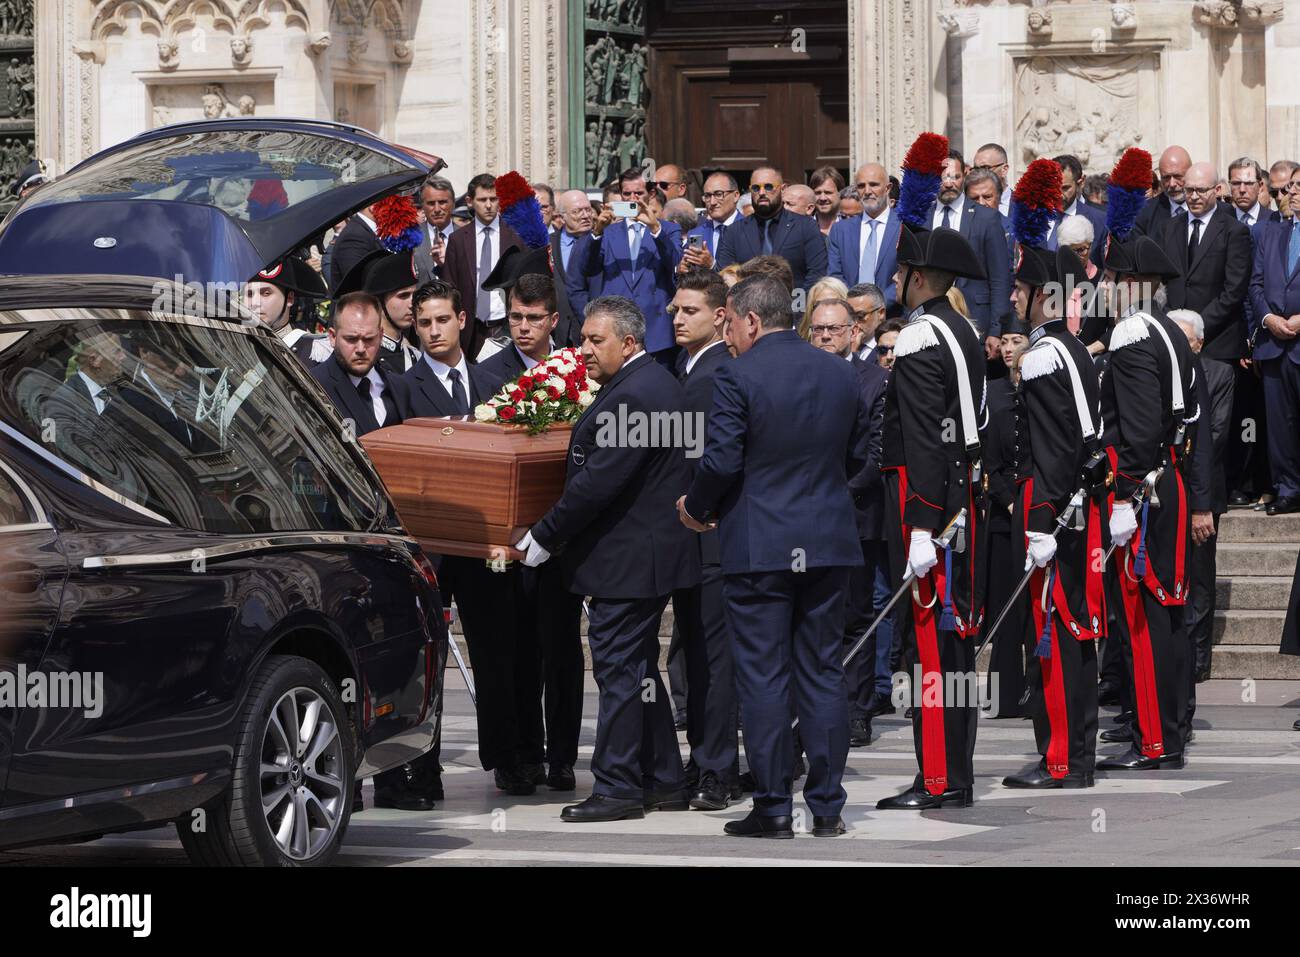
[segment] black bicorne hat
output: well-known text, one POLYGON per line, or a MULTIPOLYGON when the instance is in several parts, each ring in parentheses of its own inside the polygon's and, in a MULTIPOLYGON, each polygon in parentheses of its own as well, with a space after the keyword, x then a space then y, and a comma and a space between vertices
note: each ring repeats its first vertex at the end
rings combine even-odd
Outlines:
POLYGON ((1017 245, 1017 260, 1015 264, 1014 278, 1036 288, 1040 288, 1052 284, 1073 288, 1087 279, 1086 266, 1068 246, 1061 245, 1054 251, 1034 246, 1017 245))
POLYGON ((910 265, 917 268, 933 268, 971 279, 986 279, 986 273, 974 250, 966 239, 957 230, 941 227, 930 230, 900 222, 897 262, 901 265, 910 265))
POLYGON ((517 247, 510 247, 500 258, 492 271, 482 284, 482 289, 490 291, 511 289, 522 275, 533 274, 542 275, 550 279, 554 278, 551 248, 549 244, 533 249, 524 249, 517 247))
POLYGON ((260 271, 248 281, 253 282, 264 282, 277 286, 283 290, 322 299, 328 296, 327 288, 320 274, 304 261, 295 256, 286 256, 283 260, 260 271))
POLYGON ((399 290, 416 286, 420 280, 412 251, 390 253, 383 249, 370 252, 353 266, 343 278, 334 292, 334 298, 338 298, 350 292, 364 291, 381 299, 399 290))
POLYGON ((1125 275, 1157 276, 1165 280, 1175 279, 1182 275, 1181 271, 1169 258, 1159 244, 1147 235, 1130 236, 1126 241, 1120 241, 1113 233, 1107 237, 1103 267, 1118 276, 1125 275))

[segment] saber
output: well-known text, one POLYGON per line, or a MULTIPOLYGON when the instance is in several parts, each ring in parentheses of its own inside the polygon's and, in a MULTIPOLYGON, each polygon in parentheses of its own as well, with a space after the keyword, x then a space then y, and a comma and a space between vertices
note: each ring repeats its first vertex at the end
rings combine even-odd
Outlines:
MULTIPOLYGON (((1152 504, 1158 507, 1160 503, 1155 491, 1155 485, 1163 474, 1164 467, 1162 466, 1147 474, 1142 483, 1133 495, 1131 500, 1135 506, 1141 503, 1143 497, 1149 497, 1152 504)), ((1104 554, 1102 563, 1103 569, 1118 546, 1113 541, 1104 554)))
MULTIPOLYGON (((909 564, 905 570, 902 583, 875 619, 872 624, 858 639, 842 660, 842 667, 847 667, 877 628, 888 616, 892 609, 914 584, 915 577, 909 564)), ((964 506, 944 529, 938 538, 933 540, 938 547, 946 548, 950 545, 966 515, 966 509, 964 506)), ((797 716, 793 721, 791 727, 796 729, 800 721, 797 716)))
POLYGON ((447 637, 450 649, 462 676, 463 680, 470 695, 472 703, 477 707, 476 691, 468 670, 457 643, 451 631, 452 617, 451 609, 447 609, 446 615, 447 637))
MULTIPOLYGON (((991 627, 981 641, 975 652, 975 659, 977 659, 1007 617, 1038 567, 1031 563, 991 627)), ((1082 508, 1087 493, 1085 487, 1081 487, 1072 496, 1066 509, 1058 519, 1051 536, 1054 540, 1058 538, 1060 532, 1072 521, 1077 511, 1082 508)))

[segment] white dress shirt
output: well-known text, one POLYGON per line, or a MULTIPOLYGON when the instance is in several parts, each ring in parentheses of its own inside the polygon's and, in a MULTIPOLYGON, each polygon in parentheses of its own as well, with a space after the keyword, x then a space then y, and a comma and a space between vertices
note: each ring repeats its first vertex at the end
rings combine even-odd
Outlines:
MULTIPOLYGON (((423 357, 433 371, 449 397, 453 397, 449 374, 453 367, 449 366, 425 353, 423 357)), ((455 368, 460 372, 460 382, 465 391, 467 402, 472 412, 474 403, 470 391, 470 382, 467 363, 463 351, 455 368)))
MULTIPOLYGON (((501 220, 499 216, 489 225, 491 229, 490 235, 491 261, 494 266, 499 261, 501 252, 501 220)), ((505 318, 506 310, 500 289, 490 292, 491 312, 490 321, 500 321, 505 318)), ((480 260, 483 242, 484 231, 489 228, 476 218, 474 222, 475 234, 475 275, 477 280, 480 269, 480 260)), ((485 317, 479 317, 480 321, 485 317)))
MULTIPOLYGON (((368 395, 372 404, 373 414, 380 428, 386 424, 387 411, 381 398, 386 390, 382 377, 376 368, 372 367, 365 377, 370 383, 368 395)), ((355 390, 363 377, 356 376, 349 373, 348 376, 355 390)))
POLYGON ((1192 216, 1189 210, 1186 233, 1186 239, 1189 244, 1193 234, 1193 222, 1200 221, 1202 225, 1200 231, 1200 241, 1204 241, 1207 228, 1219 204, 1215 203, 1208 211, 1198 216, 1192 216))
POLYGON ((1238 219, 1248 226, 1252 226, 1259 221, 1263 210, 1260 203, 1256 201, 1251 208, 1243 212, 1239 209, 1234 207, 1235 214, 1238 219))
POLYGON ((725 220, 720 222, 716 221, 711 221, 711 254, 716 258, 718 250, 721 240, 718 236, 717 231, 718 226, 726 227, 724 229, 730 229, 740 217, 739 210, 733 210, 732 214, 725 220))
MULTIPOLYGON (((949 227, 954 230, 959 230, 963 211, 963 197, 959 196, 947 207, 952 210, 949 227)), ((946 204, 936 203, 932 228, 940 228, 943 224, 943 212, 946 204)))
POLYGON ((83 372, 79 370, 78 373, 87 389, 94 404, 98 415, 102 415, 105 410, 107 403, 107 398, 101 395, 105 388, 83 372))
POLYGON ((889 215, 890 208, 887 204, 885 208, 878 216, 870 217, 864 213, 860 225, 860 234, 858 282, 874 282, 875 268, 879 262, 882 244, 889 215), (871 222, 878 224, 874 227, 876 244, 875 261, 871 263, 869 271, 864 268, 864 261, 872 229, 871 222))
POLYGON ((869 358, 871 353, 876 347, 876 338, 873 336, 869 341, 865 342, 857 354, 859 358, 866 362, 869 358))
POLYGON ((719 339, 706 345, 696 353, 688 357, 684 372, 688 375, 703 354, 716 346, 723 345, 723 340, 719 339))

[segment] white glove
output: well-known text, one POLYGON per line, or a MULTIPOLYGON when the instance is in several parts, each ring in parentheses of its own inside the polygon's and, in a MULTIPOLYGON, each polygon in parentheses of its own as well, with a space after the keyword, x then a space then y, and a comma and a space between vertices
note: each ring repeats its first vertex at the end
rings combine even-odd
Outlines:
POLYGON ((1123 502, 1114 505, 1110 516, 1109 529, 1112 542, 1118 548, 1124 548, 1137 530, 1137 522, 1132 502, 1123 502))
POLYGON ((1032 565, 1042 569, 1052 560, 1056 551, 1056 540, 1052 535, 1039 532, 1027 532, 1027 551, 1025 568, 1026 572, 1032 565))
POLYGON ((917 580, 923 577, 937 564, 937 556, 934 544, 929 530, 911 530, 908 564, 917 580))
POLYGON ((536 542, 529 531, 514 547, 525 552, 524 564, 529 567, 537 567, 550 558, 550 553, 536 542))

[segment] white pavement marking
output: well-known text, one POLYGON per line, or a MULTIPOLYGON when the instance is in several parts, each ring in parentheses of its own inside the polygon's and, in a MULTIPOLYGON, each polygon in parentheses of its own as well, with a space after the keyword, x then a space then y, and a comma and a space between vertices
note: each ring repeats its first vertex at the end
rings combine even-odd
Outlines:
POLYGON ((851 861, 770 857, 668 855, 555 851, 526 851, 479 849, 452 849, 425 855, 422 848, 410 852, 397 848, 348 845, 341 850, 340 856, 421 857, 418 861, 405 861, 396 866, 421 866, 428 862, 456 861, 530 863, 567 863, 609 865, 715 867, 723 866, 804 867, 893 867, 938 866, 900 862, 851 861))
POLYGON ((1050 789, 1040 790, 1007 788, 999 785, 976 795, 976 804, 985 800, 1037 798, 1050 796, 1054 799, 1071 796, 1088 796, 1093 797, 1117 795, 1162 794, 1182 795, 1188 792, 1230 783, 1219 780, 1201 780, 1176 777, 1147 778, 1129 777, 1098 777, 1094 787, 1089 789, 1050 789))

